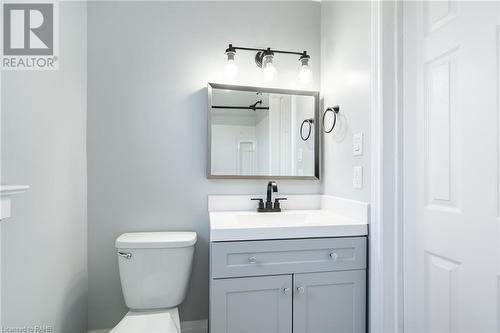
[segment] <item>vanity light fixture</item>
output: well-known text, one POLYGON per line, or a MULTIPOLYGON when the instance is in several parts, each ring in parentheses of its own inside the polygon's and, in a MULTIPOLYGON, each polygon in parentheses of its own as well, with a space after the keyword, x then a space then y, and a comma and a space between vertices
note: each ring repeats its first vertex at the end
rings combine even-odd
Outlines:
POLYGON ((235 55, 237 50, 252 51, 256 52, 255 61, 258 67, 262 68, 264 75, 265 81, 272 81, 276 74, 276 69, 274 65, 274 58, 275 54, 284 54, 299 55, 299 61, 300 67, 299 74, 299 78, 302 83, 309 83, 311 76, 311 70, 309 65, 310 57, 307 53, 307 51, 299 52, 279 50, 275 50, 270 48, 265 49, 241 47, 236 47, 229 43, 229 47, 225 50, 226 60, 226 74, 229 78, 233 78, 236 74, 237 68, 235 61, 235 55))

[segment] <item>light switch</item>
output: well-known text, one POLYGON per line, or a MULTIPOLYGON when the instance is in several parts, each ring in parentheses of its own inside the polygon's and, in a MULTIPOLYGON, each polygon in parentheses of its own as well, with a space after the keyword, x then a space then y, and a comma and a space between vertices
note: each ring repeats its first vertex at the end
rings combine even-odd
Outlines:
POLYGON ((353 169, 353 187, 357 189, 359 189, 363 188, 363 167, 361 166, 354 166, 353 169))
POLYGON ((353 156, 359 156, 363 155, 363 134, 364 133, 360 132, 353 135, 353 156))

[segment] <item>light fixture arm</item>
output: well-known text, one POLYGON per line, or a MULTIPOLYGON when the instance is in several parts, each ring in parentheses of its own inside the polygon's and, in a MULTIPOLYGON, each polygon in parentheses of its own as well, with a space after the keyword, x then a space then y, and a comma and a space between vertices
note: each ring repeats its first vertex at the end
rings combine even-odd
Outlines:
POLYGON ((307 55, 307 51, 299 52, 291 51, 279 50, 268 48, 252 48, 244 47, 234 46, 230 43, 229 46, 227 50, 225 51, 232 50, 230 51, 243 50, 248 51, 265 52, 269 52, 284 54, 290 54, 303 56, 301 55, 307 55))

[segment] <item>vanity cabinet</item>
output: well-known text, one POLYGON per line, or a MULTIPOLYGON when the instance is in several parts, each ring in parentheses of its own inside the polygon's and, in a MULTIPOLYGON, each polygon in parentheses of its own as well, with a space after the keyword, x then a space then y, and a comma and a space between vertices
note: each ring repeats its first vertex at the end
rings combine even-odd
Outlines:
POLYGON ((292 275, 278 275, 270 276, 243 278, 220 279, 212 281, 211 311, 213 315, 210 321, 211 332, 239 332, 256 333, 261 332, 292 333, 292 275))
POLYGON ((210 333, 218 333, 262 332, 269 333, 306 333, 365 332, 366 310, 366 237, 347 237, 345 238, 329 238, 228 242, 212 242, 210 249, 210 333))
POLYGON ((294 279, 295 292, 293 300, 293 333, 301 333, 352 332, 365 332, 366 282, 366 270, 354 270, 352 271, 344 271, 317 273, 295 274, 294 279))

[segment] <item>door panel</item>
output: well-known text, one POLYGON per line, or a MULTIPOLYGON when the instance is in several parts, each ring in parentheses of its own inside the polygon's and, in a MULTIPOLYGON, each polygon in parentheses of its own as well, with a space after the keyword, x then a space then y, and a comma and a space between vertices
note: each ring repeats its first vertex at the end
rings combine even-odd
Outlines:
POLYGON ((408 1, 403 3, 404 21, 404 204, 404 324, 406 332, 491 332, 497 330, 497 267, 498 187, 498 110, 497 106, 498 56, 498 2, 460 1, 408 1))
POLYGON ((294 333, 358 332, 365 332, 366 284, 366 270, 345 271, 320 273, 294 274, 294 283, 293 322, 294 333))
POLYGON ((292 275, 282 275, 280 276, 269 276, 211 280, 210 333, 292 333, 292 275))

